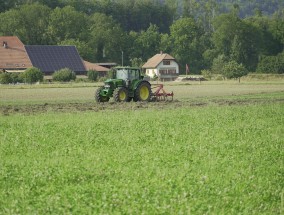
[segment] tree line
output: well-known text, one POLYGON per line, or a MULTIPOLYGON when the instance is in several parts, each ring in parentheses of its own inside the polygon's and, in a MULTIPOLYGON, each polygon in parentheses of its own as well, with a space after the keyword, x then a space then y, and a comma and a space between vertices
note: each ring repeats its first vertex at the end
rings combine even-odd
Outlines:
MULTIPOLYGON (((242 5, 233 4, 224 14, 219 0, 179 0, 122 0, 118 1, 108 0, 79 1, 63 0, 26 1, 12 0, 5 3, 0 14, 0 35, 17 35, 25 45, 75 45, 83 59, 93 62, 115 62, 119 64, 123 61, 125 65, 140 66, 155 54, 161 51, 168 53, 175 57, 180 65, 181 71, 185 73, 185 65, 189 65, 190 73, 198 74, 202 71, 209 73, 220 73, 227 77, 235 77, 230 70, 237 68, 245 72, 284 73, 284 11, 282 6, 271 14, 266 14, 258 8, 253 9, 254 15, 244 17, 241 13, 242 5)), ((258 0, 266 3, 271 1, 258 0)))

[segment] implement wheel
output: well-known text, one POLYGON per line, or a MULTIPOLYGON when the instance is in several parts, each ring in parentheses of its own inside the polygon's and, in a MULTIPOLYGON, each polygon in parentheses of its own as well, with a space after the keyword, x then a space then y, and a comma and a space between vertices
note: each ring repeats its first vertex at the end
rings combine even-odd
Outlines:
POLYGON ((151 92, 151 86, 149 82, 144 81, 140 83, 135 91, 135 94, 134 101, 141 101, 143 102, 148 101, 150 100, 151 92))
POLYGON ((129 98, 128 95, 128 90, 124 87, 119 87, 115 89, 113 93, 113 97, 116 102, 127 102, 129 98))
POLYGON ((109 101, 109 97, 103 96, 100 95, 100 92, 104 89, 103 85, 102 87, 100 87, 96 90, 95 94, 95 98, 96 102, 100 103, 101 102, 108 102, 109 101))

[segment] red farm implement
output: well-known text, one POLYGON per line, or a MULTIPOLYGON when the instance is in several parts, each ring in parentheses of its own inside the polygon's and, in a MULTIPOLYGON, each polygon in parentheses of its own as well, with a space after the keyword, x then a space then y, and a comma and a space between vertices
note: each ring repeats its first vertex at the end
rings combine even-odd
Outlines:
POLYGON ((163 84, 152 84, 151 87, 152 92, 151 96, 151 100, 154 101, 167 101, 169 96, 170 98, 171 96, 171 102, 173 99, 174 94, 173 92, 169 93, 166 92, 163 87, 164 87, 163 84))

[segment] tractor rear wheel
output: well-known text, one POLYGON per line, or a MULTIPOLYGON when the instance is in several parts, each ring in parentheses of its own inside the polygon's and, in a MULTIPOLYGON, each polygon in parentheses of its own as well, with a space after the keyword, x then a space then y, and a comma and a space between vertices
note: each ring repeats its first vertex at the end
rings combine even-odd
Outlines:
POLYGON ((128 90, 124 87, 119 87, 115 89, 113 93, 113 97, 116 102, 127 102, 129 98, 128 94, 128 90))
POLYGON ((100 95, 100 92, 105 88, 103 87, 104 86, 100 87, 96 90, 95 94, 95 98, 96 102, 100 102, 98 103, 103 102, 108 102, 109 101, 109 97, 103 96, 100 95))
POLYGON ((144 81, 140 83, 135 91, 135 94, 134 101, 149 101, 151 96, 151 86, 149 82, 144 81))

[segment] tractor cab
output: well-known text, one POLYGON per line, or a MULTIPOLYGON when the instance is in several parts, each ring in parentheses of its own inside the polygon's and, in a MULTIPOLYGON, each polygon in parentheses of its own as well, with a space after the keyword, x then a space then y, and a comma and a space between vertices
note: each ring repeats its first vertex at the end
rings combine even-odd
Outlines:
POLYGON ((115 79, 130 80, 128 81, 143 79, 142 75, 141 77, 140 74, 140 69, 138 68, 134 68, 128 67, 130 68, 124 67, 116 67, 114 71, 114 75, 115 79))

